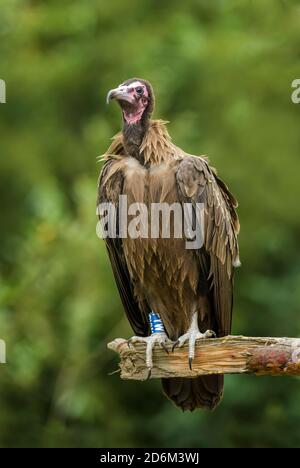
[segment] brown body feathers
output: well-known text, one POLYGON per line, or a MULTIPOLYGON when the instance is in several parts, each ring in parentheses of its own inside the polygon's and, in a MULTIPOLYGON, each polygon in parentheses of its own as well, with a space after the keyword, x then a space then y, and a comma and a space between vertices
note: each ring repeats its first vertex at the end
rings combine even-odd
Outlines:
MULTIPOLYGON (((239 230, 239 223, 235 209, 238 203, 205 158, 188 155, 172 143, 163 121, 150 121, 148 128, 140 144, 140 158, 132 157, 126 150, 121 132, 114 139, 104 158, 104 165, 99 179, 98 202, 112 202, 117 204, 119 195, 127 195, 128 203, 141 202, 148 206, 152 203, 204 203, 204 246, 200 249, 185 249, 185 238, 126 238, 106 239, 108 252, 123 305, 134 332, 138 335, 147 336, 149 332, 147 315, 152 309, 160 314, 169 338, 175 340, 189 328, 192 315, 196 310, 199 314, 199 327, 202 332, 212 328, 218 336, 229 335, 231 328, 233 285, 233 268, 239 264, 237 237, 239 230)), ((219 376, 211 376, 206 378, 196 379, 168 379, 163 382, 164 391, 180 408, 192 410, 196 407, 214 408, 222 397, 223 379, 219 376)))

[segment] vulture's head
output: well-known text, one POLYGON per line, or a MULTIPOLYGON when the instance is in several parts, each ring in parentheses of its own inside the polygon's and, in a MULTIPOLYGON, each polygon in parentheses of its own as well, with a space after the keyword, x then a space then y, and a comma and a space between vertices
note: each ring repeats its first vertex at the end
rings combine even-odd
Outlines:
POLYGON ((152 86, 148 81, 138 78, 132 78, 119 85, 118 87, 109 91, 107 95, 107 103, 114 99, 117 100, 122 110, 124 122, 130 125, 135 125, 141 123, 146 123, 148 119, 149 119, 154 107, 154 96, 152 86))

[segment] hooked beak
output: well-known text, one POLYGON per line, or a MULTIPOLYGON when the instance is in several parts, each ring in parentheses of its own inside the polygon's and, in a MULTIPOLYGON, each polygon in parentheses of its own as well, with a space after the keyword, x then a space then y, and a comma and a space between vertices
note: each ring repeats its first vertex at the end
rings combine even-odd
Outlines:
POLYGON ((106 103, 109 104, 109 102, 113 99, 115 99, 119 101, 125 101, 131 104, 133 104, 135 100, 134 95, 130 94, 129 90, 127 86, 122 85, 118 87, 109 91, 106 98, 106 103))

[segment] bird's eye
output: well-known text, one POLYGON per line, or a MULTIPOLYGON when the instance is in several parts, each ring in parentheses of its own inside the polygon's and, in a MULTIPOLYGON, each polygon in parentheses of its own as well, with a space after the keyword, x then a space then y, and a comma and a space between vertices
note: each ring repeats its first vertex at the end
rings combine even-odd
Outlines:
POLYGON ((137 94, 142 95, 143 93, 143 88, 141 87, 137 87, 136 90, 137 94))

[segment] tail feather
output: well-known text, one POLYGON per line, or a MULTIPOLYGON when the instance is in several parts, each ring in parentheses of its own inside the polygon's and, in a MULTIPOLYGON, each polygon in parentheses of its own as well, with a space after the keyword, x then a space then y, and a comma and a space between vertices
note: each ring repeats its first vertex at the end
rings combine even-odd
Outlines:
POLYGON ((184 411, 192 411, 197 408, 213 410, 220 402, 223 395, 224 379, 223 375, 207 375, 209 376, 198 377, 193 379, 181 378, 162 379, 163 393, 184 411))

